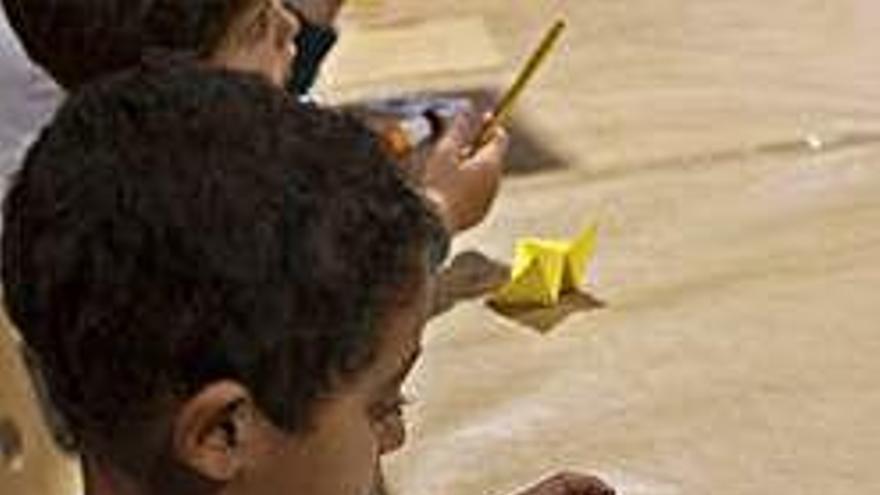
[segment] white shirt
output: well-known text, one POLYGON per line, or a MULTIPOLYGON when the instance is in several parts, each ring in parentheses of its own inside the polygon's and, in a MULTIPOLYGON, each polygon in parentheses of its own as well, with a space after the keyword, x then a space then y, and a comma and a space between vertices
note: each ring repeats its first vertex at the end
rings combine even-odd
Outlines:
POLYGON ((40 130, 54 113, 63 98, 63 92, 46 73, 29 60, 15 33, 10 26, 4 9, 0 6, 0 198, 5 197, 9 179, 19 169, 26 150, 40 130))

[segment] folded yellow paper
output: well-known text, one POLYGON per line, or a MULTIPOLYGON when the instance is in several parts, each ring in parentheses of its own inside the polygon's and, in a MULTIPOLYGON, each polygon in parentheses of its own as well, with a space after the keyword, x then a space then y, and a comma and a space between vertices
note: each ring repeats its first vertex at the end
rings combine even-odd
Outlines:
POLYGON ((518 241, 516 247, 515 258, 511 272, 511 279, 494 294, 491 302, 501 305, 530 305, 551 306, 557 304, 562 293, 576 289, 583 284, 586 273, 587 264, 595 252, 598 225, 594 224, 582 231, 573 241, 551 240, 536 238, 525 238, 518 241))

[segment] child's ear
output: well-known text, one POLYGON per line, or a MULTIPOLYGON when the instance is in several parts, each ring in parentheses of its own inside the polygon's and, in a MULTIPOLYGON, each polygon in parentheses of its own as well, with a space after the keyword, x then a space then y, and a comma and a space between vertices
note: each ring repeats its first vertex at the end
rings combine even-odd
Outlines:
POLYGON ((202 389, 183 404, 174 420, 172 435, 172 443, 174 454, 177 460, 205 479, 220 483, 229 482, 239 476, 248 462, 247 453, 253 447, 247 444, 257 438, 254 406, 251 396, 243 386, 233 381, 214 382, 202 389))

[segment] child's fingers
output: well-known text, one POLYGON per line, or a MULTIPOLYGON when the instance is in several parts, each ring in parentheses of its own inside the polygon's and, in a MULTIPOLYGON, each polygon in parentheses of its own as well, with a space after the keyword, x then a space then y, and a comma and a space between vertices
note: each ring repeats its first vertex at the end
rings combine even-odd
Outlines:
POLYGON ((467 116, 463 114, 458 114, 452 121, 449 127, 437 143, 434 153, 437 158, 444 162, 451 163, 456 162, 458 157, 462 154, 462 150, 468 146, 468 139, 470 134, 468 120, 467 116))
POLYGON ((485 112, 481 118, 481 123, 478 130, 470 141, 471 147, 467 148, 463 151, 463 155, 468 155, 473 154, 475 148, 480 148, 489 142, 497 131, 501 126, 501 122, 495 119, 495 115, 490 112, 485 112))
POLYGON ((500 168, 509 147, 509 136, 506 130, 500 127, 496 127, 491 131, 488 141, 481 147, 473 152, 470 156, 463 164, 463 166, 470 166, 475 165, 480 166, 486 164, 497 164, 500 168))

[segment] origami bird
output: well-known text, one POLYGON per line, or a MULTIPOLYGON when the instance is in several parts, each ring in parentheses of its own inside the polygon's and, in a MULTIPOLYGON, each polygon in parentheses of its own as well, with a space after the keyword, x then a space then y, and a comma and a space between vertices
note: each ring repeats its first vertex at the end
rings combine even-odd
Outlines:
POLYGON ((585 229, 574 239, 570 241, 529 238, 520 239, 516 244, 515 257, 509 281, 495 292, 492 298, 494 304, 505 306, 518 306, 525 305, 548 306, 556 305, 564 292, 575 290, 583 284, 586 274, 587 264, 594 254, 597 239, 598 225, 594 224, 585 229))

